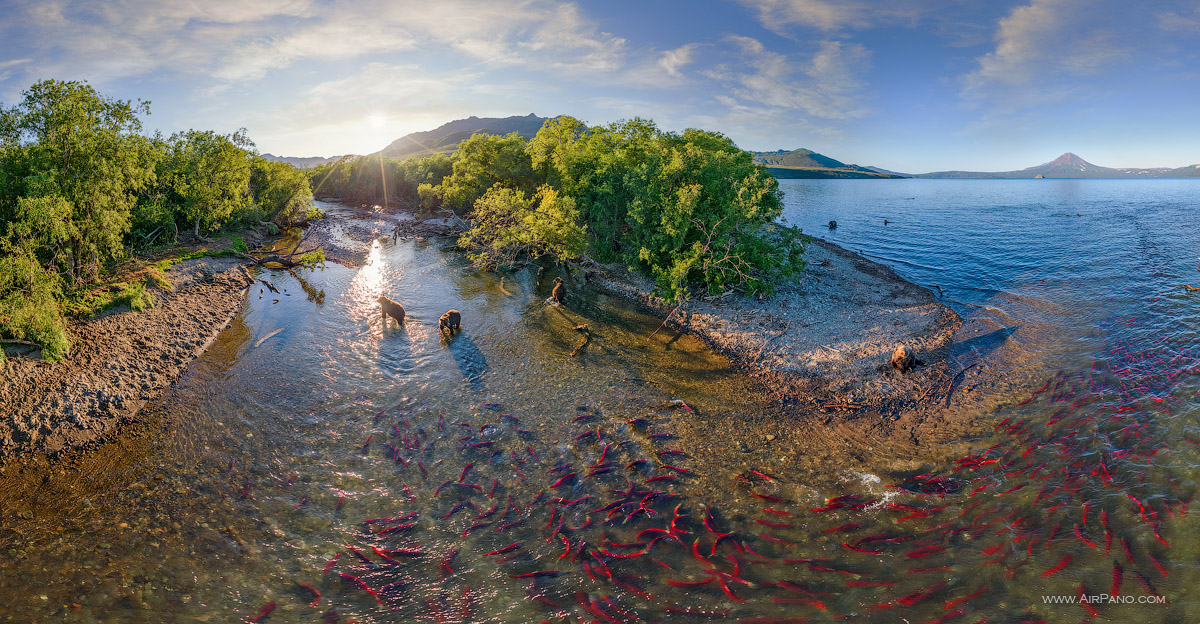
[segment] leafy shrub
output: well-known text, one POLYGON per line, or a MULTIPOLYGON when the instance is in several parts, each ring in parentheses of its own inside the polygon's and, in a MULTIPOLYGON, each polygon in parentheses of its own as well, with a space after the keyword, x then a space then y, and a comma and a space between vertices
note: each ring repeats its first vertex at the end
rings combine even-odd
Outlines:
POLYGON ((70 342, 57 301, 61 294, 61 278, 55 273, 46 269, 39 263, 30 250, 0 247, 0 297, 0 333, 16 339, 34 342, 41 347, 43 359, 54 361, 60 360, 69 352, 70 342))
POLYGON ((472 228, 459 239, 460 246, 465 247, 475 266, 492 269, 501 266, 512 266, 522 255, 536 258, 547 254, 566 260, 578 258, 586 249, 587 239, 573 199, 561 195, 548 185, 540 186, 531 198, 520 190, 502 187, 498 183, 474 203, 472 228))
POLYGON ((145 282, 134 282, 136 283, 125 285, 119 285, 120 289, 103 309, 115 307, 119 305, 127 305, 132 311, 139 312, 152 308, 156 303, 154 297, 147 291, 145 282))

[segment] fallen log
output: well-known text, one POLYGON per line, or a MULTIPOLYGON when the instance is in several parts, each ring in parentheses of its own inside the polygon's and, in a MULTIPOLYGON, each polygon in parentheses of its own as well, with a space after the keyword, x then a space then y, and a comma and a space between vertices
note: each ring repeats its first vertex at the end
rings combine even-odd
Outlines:
POLYGON ((591 336, 590 331, 587 325, 577 325, 575 330, 584 334, 584 341, 579 345, 570 353, 570 357, 574 357, 578 355, 591 340, 591 336))

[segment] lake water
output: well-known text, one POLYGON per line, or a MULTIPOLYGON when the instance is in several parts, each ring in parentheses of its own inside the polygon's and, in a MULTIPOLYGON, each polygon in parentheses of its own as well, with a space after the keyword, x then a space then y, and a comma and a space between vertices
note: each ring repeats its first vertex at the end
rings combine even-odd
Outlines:
POLYGON ((1198 297, 1181 286, 1199 284, 1194 180, 795 181, 784 181, 788 219, 810 232, 881 261, 918 283, 937 286, 961 315, 1003 327, 1002 338, 1050 373, 1020 388, 989 417, 988 432, 926 471, 850 471, 833 457, 817 472, 803 462, 711 445, 705 419, 770 423, 756 386, 691 338, 656 329, 660 322, 568 275, 567 306, 546 304, 555 270, 478 274, 436 242, 379 240, 360 269, 332 266, 312 273, 262 272, 282 293, 251 291, 245 309, 181 381, 147 409, 147 425, 130 428, 69 471, 1 475, 0 620, 60 622, 438 622, 695 621, 1074 622, 1094 616, 1111 621, 1172 622, 1200 619, 1200 605, 1188 594, 1200 580, 1200 545, 1190 504, 1200 466, 1198 297), (410 318, 403 328, 383 326, 375 300, 382 291, 405 304, 410 318), (451 339, 439 337, 436 317, 451 307, 462 311, 464 331, 451 339), (1098 594, 1117 594, 1120 604, 1049 604, 1098 594), (580 323, 590 326, 593 340, 575 357, 580 323))

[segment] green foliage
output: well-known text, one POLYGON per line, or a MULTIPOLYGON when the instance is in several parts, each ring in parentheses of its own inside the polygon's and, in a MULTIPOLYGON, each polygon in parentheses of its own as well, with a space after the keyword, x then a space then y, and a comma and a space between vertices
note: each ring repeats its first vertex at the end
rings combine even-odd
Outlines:
POLYGON ((587 243, 585 229, 580 223, 574 200, 561 195, 548 185, 543 185, 530 197, 520 190, 504 187, 498 184, 487 191, 475 204, 471 229, 460 237, 459 244, 466 249, 474 264, 479 267, 493 269, 499 266, 512 266, 523 254, 535 258, 548 254, 564 260, 573 260, 585 252, 587 243))
POLYGON ((322 165, 309 172, 314 194, 323 197, 338 197, 346 201, 363 204, 423 206, 430 210, 438 205, 435 197, 425 202, 426 195, 420 188, 435 188, 452 170, 451 158, 440 152, 427 157, 402 160, 377 156, 365 156, 322 165))
POLYGON ((303 223, 315 218, 319 218, 321 213, 313 204, 313 195, 308 176, 303 172, 286 163, 270 161, 260 156, 253 156, 250 162, 251 171, 249 186, 255 202, 268 216, 271 222, 286 227, 303 223))
POLYGON ((76 291, 67 295, 62 305, 64 311, 73 316, 84 317, 97 315, 114 308, 124 306, 135 312, 140 312, 153 307, 158 302, 146 288, 155 284, 154 279, 148 275, 144 279, 131 283, 117 282, 98 289, 76 291))
POLYGON ((132 284, 118 284, 118 291, 114 293, 109 303, 105 308, 115 307, 119 305, 127 305, 132 311, 139 312, 151 308, 157 303, 154 297, 147 291, 145 282, 136 282, 132 284))
POLYGON ((160 183, 167 188, 165 194, 183 221, 191 225, 195 236, 199 237, 202 228, 209 232, 219 229, 224 223, 252 219, 258 215, 251 213, 254 205, 250 190, 251 167, 249 154, 241 147, 250 144, 243 131, 229 135, 221 135, 211 131, 190 130, 173 135, 167 143, 168 151, 159 176, 160 183))
POLYGON ((534 173, 531 158, 526 150, 527 142, 515 132, 506 136, 476 134, 461 143, 453 161, 453 172, 443 180, 437 193, 443 206, 457 212, 467 211, 496 184, 530 193, 538 186, 538 179, 534 173))
POLYGON ((693 129, 680 134, 660 131, 650 120, 635 119, 593 129, 568 116, 547 121, 525 148, 528 162, 512 156, 521 138, 476 136, 461 146, 452 173, 439 188, 421 189, 422 195, 439 196, 447 206, 458 209, 469 203, 473 208, 472 229, 460 241, 480 267, 511 264, 517 255, 550 253, 568 259, 588 250, 604 262, 620 261, 653 277, 659 294, 670 299, 686 298, 696 286, 715 294, 731 288, 751 293, 770 293, 775 282, 799 274, 805 266, 802 256, 806 239, 799 230, 777 223, 783 209, 776 180, 724 135, 693 129), (545 184, 533 199, 526 199, 534 182, 545 184))
POLYGON ((66 355, 71 345, 57 301, 62 295, 60 276, 42 265, 30 248, 16 248, 6 242, 0 245, 0 327, 0 333, 18 339, 31 341, 41 346, 43 359, 57 361, 66 355))
POLYGON ((295 261, 310 268, 314 268, 321 267, 326 261, 326 259, 322 249, 318 249, 301 254, 297 257, 295 261))
POLYGON ((140 129, 138 114, 148 112, 148 104, 108 99, 84 83, 49 80, 32 85, 18 106, 0 113, 3 150, 0 171, 0 222, 9 226, 2 234, 18 245, 33 246, 41 262, 65 270, 74 283, 96 274, 102 261, 122 254, 124 237, 130 227, 130 214, 138 193, 152 182, 157 155, 150 140, 137 134, 140 129))
POLYGON ((592 251, 604 262, 621 261, 654 277, 659 294, 674 299, 686 297, 694 285, 716 294, 732 287, 752 293, 770 292, 776 280, 790 278, 803 270, 804 237, 799 230, 776 223, 782 212, 781 194, 775 179, 723 134, 688 129, 682 135, 661 131, 649 120, 634 119, 591 130, 569 116, 549 121, 529 146, 535 168, 552 184, 575 199, 583 220, 587 224, 592 251))
POLYGON ((196 235, 236 223, 258 224, 268 214, 285 224, 314 217, 308 177, 288 165, 263 161, 248 152, 253 146, 243 131, 228 135, 192 130, 165 138, 142 136, 139 116, 149 112, 149 103, 107 99, 86 83, 45 80, 30 87, 16 106, 0 109, 0 260, 5 273, 0 279, 0 334, 39 343, 48 359, 62 358, 69 346, 59 309, 84 315, 122 302, 137 311, 155 303, 142 282, 88 296, 102 269, 125 255, 127 250, 176 237, 179 227, 191 227, 196 235))
POLYGON ((146 281, 147 285, 162 290, 170 290, 174 287, 171 282, 161 270, 155 267, 148 267, 146 271, 146 281))

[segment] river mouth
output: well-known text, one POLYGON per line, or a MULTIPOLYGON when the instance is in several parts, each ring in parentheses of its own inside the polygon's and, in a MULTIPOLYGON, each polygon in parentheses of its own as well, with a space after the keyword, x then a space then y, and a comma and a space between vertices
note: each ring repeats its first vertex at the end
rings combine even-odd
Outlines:
POLYGON ((1190 480, 1195 456, 1180 439, 1195 420, 1195 376, 1164 374, 1196 365, 1191 344, 1115 345, 1098 363, 1046 377, 1046 393, 1015 395, 1007 424, 929 451, 923 462, 896 461, 867 441, 846 449, 791 433, 757 383, 689 336, 658 328, 660 320, 589 288, 578 276, 533 268, 503 276, 474 272, 437 240, 372 242, 363 266, 310 272, 262 271, 279 293, 253 286, 243 312, 173 388, 145 409, 145 420, 75 464, 6 473, 0 611, 26 621, 246 621, 274 602, 262 621, 558 621, 571 617, 772 621, 790 618, 877 620, 898 612, 922 622, 959 611, 1076 621, 1086 611, 1033 607, 1037 595, 1097 585, 1118 558, 1128 577, 1125 592, 1151 596, 1134 574, 1163 595, 1187 586, 1195 572, 1181 564, 1197 546, 1183 516, 1190 490, 1169 484, 1190 480), (1059 492, 1043 487, 1038 462, 1079 478, 1078 461, 1103 467, 1152 510, 1141 513, 1104 478, 1059 492), (1052 418, 1075 402, 1069 422, 1109 448, 1076 445, 1052 418), (381 293, 402 302, 408 310, 404 327, 383 323, 376 300, 381 293), (464 331, 448 339, 438 333, 437 318, 451 307, 462 313, 464 331), (555 275, 569 283, 565 307, 546 302, 555 275), (1063 506, 1042 520, 1027 513, 1048 497, 1063 506), (582 341, 580 325, 587 324, 593 337, 581 354, 569 355, 582 341), (1145 393, 1120 387, 1135 370, 1145 393), (953 461, 996 444, 995 450, 961 465, 953 461), (1067 554, 1075 563, 1045 576, 1067 554), (987 467, 1022 459, 998 475, 987 467), (1137 439, 1120 429, 1145 424, 1137 439), (943 607, 987 587, 981 597, 943 607), (1170 440, 1176 453, 1152 452, 1170 440), (1167 409, 1173 420, 1149 421, 1167 409), (981 565, 1007 553, 1003 565, 981 565), (1086 497, 1091 515, 1079 518, 1086 497))

